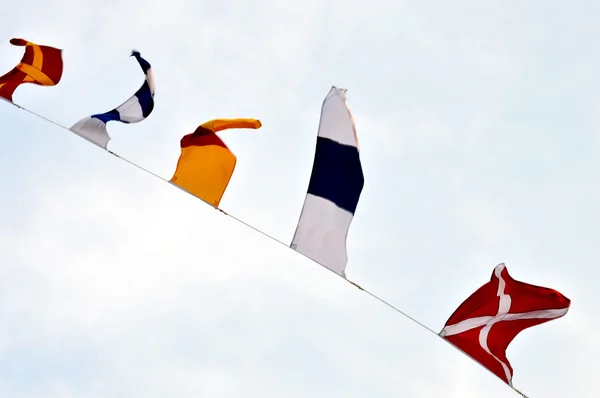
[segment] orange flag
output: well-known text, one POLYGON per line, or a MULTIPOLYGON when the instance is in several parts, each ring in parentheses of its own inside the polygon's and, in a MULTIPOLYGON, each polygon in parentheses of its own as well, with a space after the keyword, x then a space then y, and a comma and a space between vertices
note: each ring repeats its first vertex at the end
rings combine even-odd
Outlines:
POLYGON ((184 136, 181 140, 181 153, 174 175, 170 181, 176 185, 214 206, 218 206, 230 180, 236 165, 236 157, 215 133, 222 130, 234 128, 248 128, 257 129, 262 126, 261 121, 254 119, 214 119, 199 126, 194 133, 184 136))
POLYGON ((25 40, 13 38, 9 42, 16 46, 25 46, 25 53, 20 63, 14 68, 3 76, 0 76, 0 96, 12 102, 12 96, 17 87, 24 83, 32 83, 44 86, 53 86, 59 83, 62 76, 63 70, 62 50, 47 46, 41 46, 25 40))

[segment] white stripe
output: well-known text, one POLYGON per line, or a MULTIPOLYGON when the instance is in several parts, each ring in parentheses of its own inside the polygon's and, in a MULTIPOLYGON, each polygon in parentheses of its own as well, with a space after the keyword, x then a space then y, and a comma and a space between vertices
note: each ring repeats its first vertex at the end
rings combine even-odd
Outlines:
POLYGON ((486 325, 488 321, 492 320, 495 317, 491 316, 482 316, 480 317, 470 318, 459 322, 455 324, 444 327, 444 328, 440 334, 442 337, 454 335, 462 333, 466 331, 480 327, 486 325))
MULTIPOLYGON (((455 324, 446 326, 440 334, 442 337, 455 335, 473 329, 483 326, 496 317, 488 316, 482 316, 473 318, 466 319, 455 324)), ((568 312, 569 308, 562 309, 538 310, 522 313, 508 313, 503 320, 508 321, 515 320, 538 319, 554 319, 563 316, 568 312)))
POLYGON ((504 290, 506 285, 505 281, 503 280, 501 276, 501 272, 505 269, 505 265, 502 263, 498 265, 497 265, 494 271, 495 274, 499 281, 498 288, 497 296, 502 296, 500 295, 504 294, 504 290))
POLYGON ((153 97, 155 93, 155 84, 152 69, 153 68, 149 68, 146 74, 146 79, 148 82, 149 87, 152 94, 153 97))
POLYGON ((72 126, 69 130, 91 142, 105 149, 107 148, 107 144, 111 139, 107 131, 105 123, 98 119, 89 117, 85 117, 72 126))
POLYGON ((144 120, 143 111, 139 102, 138 98, 134 95, 116 109, 119 113, 121 121, 125 122, 134 123, 139 122, 144 120))
POLYGON ((553 319, 558 318, 564 315, 568 312, 569 308, 565 308, 561 309, 541 310, 532 311, 524 313, 512 313, 505 316, 504 320, 514 320, 537 319, 546 319, 548 318, 553 319))
POLYGON ((346 237, 353 218, 352 213, 338 207, 331 201, 311 194, 307 194, 296 231, 291 244, 291 248, 313 260, 345 278, 345 269, 347 262, 346 237))
POLYGON ((341 144, 356 147, 358 148, 358 140, 352 115, 346 103, 346 89, 339 89, 333 86, 324 101, 322 106, 320 122, 318 132, 318 137, 328 138, 341 144))
POLYGON ((501 264, 495 268, 495 274, 499 281, 498 287, 499 307, 497 315, 491 320, 487 324, 480 332, 479 339, 480 344, 483 349, 501 364, 502 367, 509 385, 512 386, 512 377, 508 365, 491 353, 487 341, 490 330, 493 325, 503 320, 510 310, 512 298, 508 295, 504 294, 504 291, 506 284, 502 277, 501 272, 505 268, 504 264, 501 264))

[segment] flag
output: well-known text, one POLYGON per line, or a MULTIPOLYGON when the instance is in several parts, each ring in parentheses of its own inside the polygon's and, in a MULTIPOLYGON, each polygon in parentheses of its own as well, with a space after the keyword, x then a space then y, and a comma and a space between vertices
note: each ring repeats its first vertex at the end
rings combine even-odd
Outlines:
POLYGON ((261 121, 254 119, 214 119, 199 126, 194 133, 184 136, 181 140, 181 154, 177 164, 176 170, 170 182, 176 185, 215 207, 218 207, 236 166, 236 157, 215 133, 222 130, 236 128, 248 128, 257 129, 262 126, 261 121))
POLYGON ((333 86, 323 102, 317 137, 316 149, 311 176, 306 197, 292 242, 290 247, 317 262, 344 278, 347 261, 346 239, 364 184, 364 178, 359 153, 357 136, 353 117, 346 103, 346 89, 340 89, 333 86))
POLYGON ((145 81, 135 94, 122 104, 116 108, 108 112, 100 114, 95 114, 84 118, 72 126, 70 130, 102 148, 106 149, 108 143, 111 139, 107 131, 106 123, 110 121, 119 121, 127 124, 140 122, 146 119, 154 109, 154 101, 155 87, 151 65, 141 56, 140 52, 133 50, 131 56, 134 55, 145 75, 145 81))
POLYGON ((62 50, 47 46, 42 46, 22 39, 14 38, 9 42, 16 46, 25 46, 25 53, 19 64, 9 72, 0 77, 0 97, 12 102, 13 100, 12 96, 17 87, 24 83, 31 83, 44 86, 56 86, 60 81, 62 76, 63 70, 62 50))
POLYGON ((570 300, 555 290, 528 284, 513 279, 509 274, 504 264, 499 264, 494 270, 490 281, 481 287, 461 304, 448 320, 439 335, 480 363, 512 387, 513 370, 506 356, 506 350, 511 341, 523 330, 563 316, 568 312, 570 300))

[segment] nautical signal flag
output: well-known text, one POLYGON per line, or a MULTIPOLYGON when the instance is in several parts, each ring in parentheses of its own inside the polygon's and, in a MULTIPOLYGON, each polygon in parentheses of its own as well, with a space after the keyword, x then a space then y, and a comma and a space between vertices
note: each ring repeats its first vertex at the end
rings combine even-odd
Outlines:
POLYGON ((215 207, 218 207, 236 166, 236 157, 215 133, 224 129, 243 128, 259 129, 262 125, 258 119, 214 119, 199 126, 194 133, 184 136, 181 140, 181 154, 177 164, 176 170, 170 182, 176 185, 215 207))
POLYGON ((480 363, 512 387, 513 370, 506 356, 506 349, 517 334, 526 329, 564 316, 570 307, 570 300, 553 289, 532 285, 514 280, 509 274, 504 264, 500 264, 494 269, 490 281, 481 287, 462 303, 447 321, 439 335, 480 363))
POLYGON ((18 86, 25 83, 31 83, 44 86, 56 86, 60 81, 62 76, 63 70, 62 50, 52 47, 39 45, 19 38, 13 38, 9 42, 16 46, 25 46, 25 53, 18 65, 6 74, 0 77, 0 97, 12 102, 13 100, 12 95, 18 86))
POLYGON ((127 124, 140 122, 146 119, 154 109, 154 103, 155 85, 151 66, 149 62, 142 58, 140 52, 134 50, 130 55, 135 57, 145 75, 145 81, 135 94, 118 107, 108 112, 100 114, 96 114, 83 118, 71 127, 70 130, 91 142, 105 149, 111 138, 108 133, 106 124, 110 121, 119 121, 127 124))
POLYGON ((322 105, 312 172, 307 193, 296 230, 290 247, 308 257, 344 278, 347 261, 346 238, 364 185, 364 177, 360 160, 356 130, 352 114, 346 103, 346 90, 332 87, 322 105))

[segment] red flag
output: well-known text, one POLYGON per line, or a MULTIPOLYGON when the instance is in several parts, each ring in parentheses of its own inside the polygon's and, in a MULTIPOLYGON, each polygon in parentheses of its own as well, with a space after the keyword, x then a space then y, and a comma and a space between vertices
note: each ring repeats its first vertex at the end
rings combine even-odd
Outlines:
POLYGON ((499 264, 494 270, 489 282, 481 287, 462 303, 450 317, 439 335, 444 338, 487 368, 512 387, 513 370, 506 356, 506 349, 516 335, 527 328, 547 322, 565 315, 570 305, 570 300, 555 290, 528 284, 513 279, 509 274, 504 264, 499 264))
POLYGON ((24 83, 32 83, 45 86, 53 86, 59 83, 62 76, 63 71, 62 50, 47 46, 41 46, 25 40, 12 38, 9 42, 16 46, 25 46, 25 53, 20 63, 14 68, 3 76, 0 76, 0 96, 12 102, 12 96, 17 87, 24 83))

